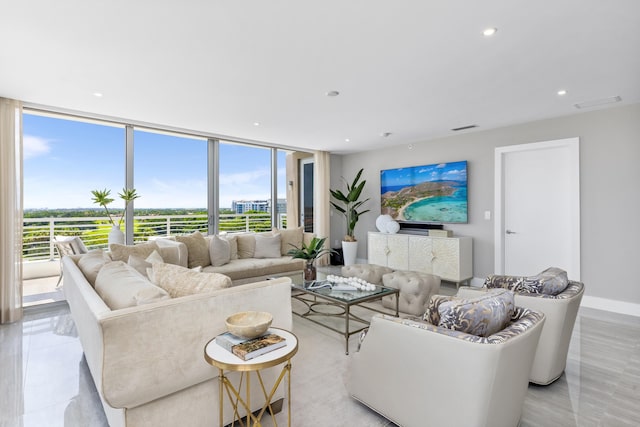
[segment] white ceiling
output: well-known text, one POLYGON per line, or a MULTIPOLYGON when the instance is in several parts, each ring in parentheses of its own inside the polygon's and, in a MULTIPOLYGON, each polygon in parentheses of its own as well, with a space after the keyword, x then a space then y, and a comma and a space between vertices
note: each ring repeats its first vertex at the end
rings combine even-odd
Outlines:
POLYGON ((324 0, 320 1, 290 0, 186 1, 128 0, 0 0, 0 96, 36 104, 282 145, 342 153, 415 142, 453 134, 450 129, 475 123, 479 130, 581 112, 573 104, 620 95, 623 104, 640 103, 640 0, 324 0), (487 26, 499 29, 490 39, 481 34, 487 26), (325 96, 331 89, 341 92, 337 97, 325 96), (555 93, 561 88, 569 92, 562 98, 555 93))

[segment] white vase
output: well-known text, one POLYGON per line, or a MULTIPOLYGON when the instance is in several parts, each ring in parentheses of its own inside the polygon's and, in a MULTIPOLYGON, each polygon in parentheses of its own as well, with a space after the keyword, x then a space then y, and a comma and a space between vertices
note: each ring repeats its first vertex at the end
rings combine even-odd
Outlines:
POLYGON ((352 265, 356 263, 357 251, 358 243, 357 241, 351 242, 346 241, 342 241, 343 256, 344 266, 352 265))
POLYGON ((108 236, 108 241, 109 245, 113 243, 118 244, 124 244, 125 237, 124 234, 118 225, 113 225, 113 226, 108 236))

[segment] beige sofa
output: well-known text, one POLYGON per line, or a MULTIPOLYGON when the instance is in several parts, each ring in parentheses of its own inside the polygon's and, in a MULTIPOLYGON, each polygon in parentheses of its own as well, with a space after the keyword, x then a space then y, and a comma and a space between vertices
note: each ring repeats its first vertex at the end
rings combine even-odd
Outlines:
MULTIPOLYGON (((164 297, 156 302, 112 310, 101 298, 78 266, 80 256, 69 256, 63 258, 64 290, 91 373, 111 427, 164 426, 206 426, 217 425, 219 408, 217 370, 204 361, 204 346, 212 338, 226 330, 224 319, 237 311, 251 310, 266 311, 273 315, 273 326, 290 330, 292 325, 289 278, 281 278, 222 289, 175 298, 164 297)), ((251 402, 254 410, 262 406, 264 397, 258 386, 251 390, 251 402)), ((273 369, 262 372, 266 383, 271 383, 278 373, 273 369)), ((225 423, 231 422, 232 407, 225 405, 225 423)), ((238 377, 230 376, 236 384, 238 377)), ((284 395, 280 392, 274 400, 284 395)), ((96 288, 101 284, 98 277, 96 288)))
POLYGON ((305 232, 300 228, 296 228, 259 233, 232 233, 220 235, 203 235, 197 232, 186 236, 172 236, 168 238, 158 238, 153 241, 160 245, 169 245, 168 239, 175 240, 179 247, 180 254, 176 263, 186 267, 203 266, 202 271, 219 273, 230 277, 234 286, 297 272, 301 272, 304 268, 304 261, 299 259, 293 259, 286 253, 295 246, 300 247, 302 243, 309 243, 315 234, 305 232))

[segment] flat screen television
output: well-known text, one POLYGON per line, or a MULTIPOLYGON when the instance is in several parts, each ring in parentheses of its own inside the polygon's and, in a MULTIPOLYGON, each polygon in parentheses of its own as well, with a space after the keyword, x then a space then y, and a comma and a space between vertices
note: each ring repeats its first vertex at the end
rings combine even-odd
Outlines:
POLYGON ((468 223, 467 174, 467 161, 453 162, 383 170, 380 172, 381 194, 381 213, 390 215, 395 220, 399 222, 430 223, 468 223))

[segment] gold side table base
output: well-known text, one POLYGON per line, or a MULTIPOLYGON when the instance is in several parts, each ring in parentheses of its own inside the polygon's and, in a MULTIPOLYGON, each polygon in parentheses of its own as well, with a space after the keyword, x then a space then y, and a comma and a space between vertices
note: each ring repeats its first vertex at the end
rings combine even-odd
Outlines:
POLYGON ((224 395, 226 394, 233 407, 234 417, 231 426, 235 426, 237 420, 240 426, 255 427, 262 427, 261 420, 263 416, 268 409, 275 426, 278 426, 272 407, 271 401, 282 381, 286 377, 287 392, 286 393, 288 417, 287 427, 291 427, 291 363, 288 360, 268 394, 260 371, 255 371, 257 377, 265 399, 265 403, 256 416, 251 410, 250 396, 251 390, 251 371, 241 372, 240 382, 238 388, 234 387, 230 380, 225 374, 223 369, 219 369, 219 381, 220 427, 224 427, 223 414, 224 395), (242 399, 241 394, 242 382, 246 379, 246 398, 242 399), (242 408, 247 413, 246 417, 240 416, 239 408, 242 408), (246 424, 242 420, 246 419, 246 424))
MULTIPOLYGON (((229 425, 235 427, 237 420, 239 426, 245 427, 262 427, 261 420, 264 415, 268 411, 275 426, 277 427, 275 413, 281 411, 280 406, 284 403, 282 399, 273 400, 276 393, 282 385, 282 381, 286 378, 287 427, 291 427, 291 360, 298 350, 298 341, 296 336, 289 331, 279 328, 270 328, 268 332, 277 334, 286 339, 286 345, 249 360, 245 361, 238 357, 215 342, 215 338, 209 341, 204 347, 204 357, 207 362, 217 368, 219 383, 219 427, 224 427, 224 400, 226 394, 233 411, 233 417, 229 425), (251 372, 255 372, 265 402, 260 410, 252 411, 251 396, 251 372), (266 373, 268 379, 274 378, 274 383, 268 392, 263 379, 263 370, 282 366, 278 377, 273 376, 279 371, 266 373), (225 373, 238 372, 240 376, 237 388, 225 373), (241 415, 244 411, 245 415, 241 415)), ((259 397, 259 392, 254 393, 259 397)))

